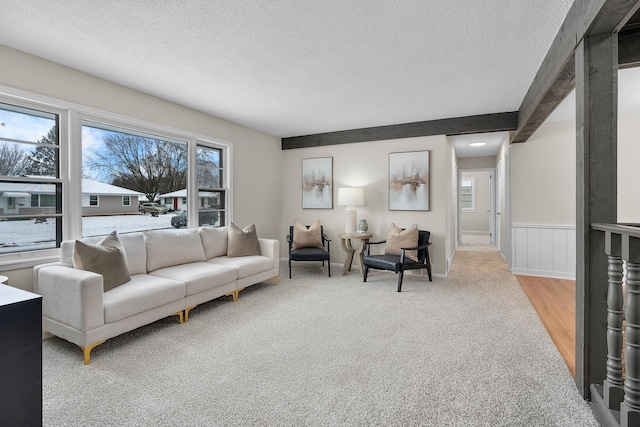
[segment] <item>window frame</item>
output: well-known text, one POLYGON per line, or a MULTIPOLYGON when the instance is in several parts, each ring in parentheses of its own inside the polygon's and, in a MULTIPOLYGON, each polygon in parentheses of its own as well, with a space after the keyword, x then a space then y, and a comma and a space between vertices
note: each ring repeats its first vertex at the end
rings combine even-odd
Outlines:
POLYGON ((17 96, 0 89, 0 102, 12 106, 39 111, 56 115, 56 124, 58 132, 58 142, 57 146, 58 154, 58 177, 39 176, 35 177, 29 176, 1 176, 0 182, 28 183, 54 185, 56 197, 56 214, 28 215, 31 217, 56 218, 56 237, 55 248, 37 249, 6 253, 0 254, 0 271, 26 268, 44 262, 49 261, 54 257, 59 258, 59 245, 64 238, 65 220, 65 213, 68 212, 65 202, 66 193, 65 182, 68 165, 66 161, 67 153, 67 146, 63 143, 68 137, 67 129, 65 125, 68 119, 68 111, 52 103, 42 102, 35 96, 17 96))
MULTIPOLYGON (((60 252, 59 242, 82 238, 82 120, 96 121, 160 136, 187 142, 189 153, 187 169, 187 194, 197 194, 195 190, 195 148, 200 142, 221 149, 224 164, 232 166, 233 147, 232 143, 191 131, 171 127, 54 98, 0 85, 0 102, 58 115, 58 178, 48 178, 47 183, 54 183, 59 190, 61 201, 59 235, 56 244, 56 248, 0 254, 0 271, 28 268, 46 262, 59 261, 60 252)), ((226 168, 224 172, 226 221, 232 221, 232 179, 231 168, 226 168)), ((197 197, 188 204, 188 209, 197 217, 197 197)), ((43 180, 26 177, 16 177, 15 181, 39 182, 43 180)), ((197 224, 197 220, 189 224, 197 224)))
POLYGON ((462 212, 467 212, 472 213, 477 211, 476 202, 476 176, 471 176, 469 177, 462 177, 460 184, 460 206, 462 212), (470 188, 471 203, 471 207, 463 207, 463 188, 470 188), (470 185, 464 185, 465 181, 470 183, 470 185))

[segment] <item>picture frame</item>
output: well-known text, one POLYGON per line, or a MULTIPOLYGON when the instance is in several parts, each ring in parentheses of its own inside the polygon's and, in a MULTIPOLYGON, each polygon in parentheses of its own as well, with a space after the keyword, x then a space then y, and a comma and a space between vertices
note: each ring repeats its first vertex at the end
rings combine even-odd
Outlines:
POLYGON ((388 204, 389 210, 417 211, 430 211, 430 150, 421 151, 389 153, 388 198, 388 204))
POLYGON ((333 183, 332 181, 333 157, 325 157, 323 158, 310 158, 302 160, 302 209, 333 209, 333 183))

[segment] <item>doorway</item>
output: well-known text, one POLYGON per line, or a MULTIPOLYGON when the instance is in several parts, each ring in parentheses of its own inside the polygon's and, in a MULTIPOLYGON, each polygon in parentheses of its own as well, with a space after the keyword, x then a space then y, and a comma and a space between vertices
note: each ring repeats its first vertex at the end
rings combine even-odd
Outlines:
POLYGON ((458 240, 459 244, 468 245, 496 245, 496 171, 494 167, 485 169, 460 169, 458 183, 459 209, 458 240))

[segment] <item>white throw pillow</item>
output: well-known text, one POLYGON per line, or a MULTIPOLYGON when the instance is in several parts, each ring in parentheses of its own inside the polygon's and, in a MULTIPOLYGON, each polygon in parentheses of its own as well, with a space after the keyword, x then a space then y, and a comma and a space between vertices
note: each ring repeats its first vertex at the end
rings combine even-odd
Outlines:
POLYGON ((206 259, 209 259, 226 255, 228 248, 228 227, 202 227, 199 229, 199 233, 205 253, 206 259))

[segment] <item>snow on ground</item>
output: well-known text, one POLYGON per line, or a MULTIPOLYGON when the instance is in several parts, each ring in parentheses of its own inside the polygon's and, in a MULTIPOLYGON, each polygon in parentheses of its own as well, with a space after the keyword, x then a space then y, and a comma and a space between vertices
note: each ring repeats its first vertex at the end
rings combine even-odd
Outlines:
MULTIPOLYGON (((33 219, 22 221, 0 221, 0 253, 9 253, 27 250, 31 250, 55 248, 56 234, 55 220, 51 219, 44 223, 37 223, 33 219)), ((141 214, 137 215, 105 216, 84 217, 82 223, 83 237, 105 235, 116 229, 119 234, 136 231, 158 229, 171 228, 170 220, 175 215, 171 214, 160 215, 156 217, 141 214)))

